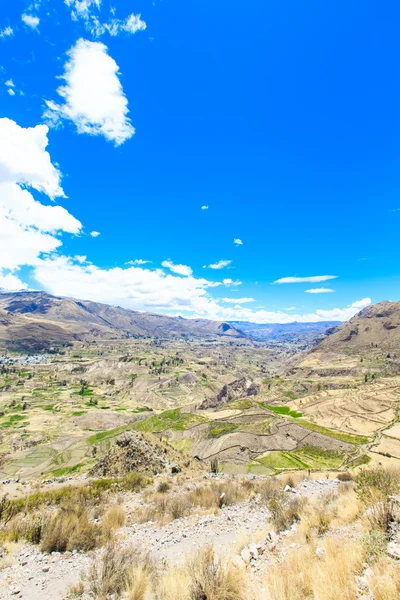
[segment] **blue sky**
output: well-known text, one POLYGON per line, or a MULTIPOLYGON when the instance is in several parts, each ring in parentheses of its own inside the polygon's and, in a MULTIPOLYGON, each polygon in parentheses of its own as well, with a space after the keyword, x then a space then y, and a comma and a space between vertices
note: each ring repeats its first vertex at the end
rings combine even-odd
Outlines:
POLYGON ((400 146, 400 89, 398 72, 400 7, 396 2, 338 1, 334 3, 254 0, 249 3, 170 0, 16 0, 0 2, 0 286, 6 289, 32 288, 154 312, 225 319, 279 322, 348 318, 371 301, 399 300, 400 146))

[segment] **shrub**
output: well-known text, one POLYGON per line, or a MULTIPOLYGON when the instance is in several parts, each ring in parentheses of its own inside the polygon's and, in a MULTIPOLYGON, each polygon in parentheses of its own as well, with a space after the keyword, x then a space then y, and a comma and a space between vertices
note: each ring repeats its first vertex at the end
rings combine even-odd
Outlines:
POLYGON ((119 484, 122 489, 135 492, 140 490, 144 488, 152 482, 152 478, 148 476, 141 473, 135 472, 134 471, 129 473, 120 480, 119 484))
POLYGON ((95 548, 99 538, 100 532, 99 528, 88 521, 87 513, 85 507, 77 505, 71 505, 60 508, 50 521, 46 529, 42 542, 41 549, 45 552, 51 552, 55 551, 62 552, 73 549, 87 551, 95 548))
POLYGON ((385 555, 387 548, 387 538, 385 532, 379 530, 373 530, 366 532, 362 539, 362 543, 365 550, 366 556, 366 560, 370 565, 375 563, 381 559, 385 555))
POLYGON ((169 491, 171 487, 169 482, 167 480, 163 480, 158 483, 157 488, 156 488, 158 493, 165 493, 169 491))
POLYGON ((187 567, 189 578, 188 600, 245 600, 248 598, 246 590, 245 575, 241 570, 235 568, 229 564, 216 557, 213 547, 205 547, 188 563, 187 567))
POLYGON ((341 482, 348 482, 353 481, 353 477, 351 473, 347 471, 346 472, 340 473, 337 475, 337 479, 341 482))
POLYGON ((104 600, 110 596, 119 596, 129 587, 129 577, 132 566, 137 560, 140 553, 137 549, 131 548, 117 548, 114 544, 110 543, 105 548, 101 558, 96 560, 93 564, 88 574, 84 579, 87 583, 90 594, 97 600, 104 600))
POLYGON ((258 490, 260 494, 262 502, 268 504, 270 500, 281 497, 283 492, 284 486, 282 481, 274 478, 270 478, 262 481, 259 485, 258 490))
POLYGON ((390 469, 379 467, 370 469, 362 469, 355 478, 356 484, 356 491, 362 501, 367 504, 374 503, 376 499, 399 494, 400 490, 400 469, 390 469))
POLYGON ((268 506, 271 516, 271 520, 276 530, 281 531, 288 529, 295 521, 299 521, 306 502, 306 500, 302 498, 294 498, 289 500, 286 495, 282 493, 281 496, 277 496, 270 499, 268 506))
POLYGON ((112 536, 113 532, 121 527, 125 524, 125 512, 122 506, 118 505, 114 505, 107 510, 102 520, 101 527, 104 537, 109 540, 112 536))
POLYGON ((392 523, 399 520, 399 511, 394 501, 386 499, 377 503, 369 508, 366 513, 367 517, 372 529, 380 530, 386 534, 388 534, 392 523))

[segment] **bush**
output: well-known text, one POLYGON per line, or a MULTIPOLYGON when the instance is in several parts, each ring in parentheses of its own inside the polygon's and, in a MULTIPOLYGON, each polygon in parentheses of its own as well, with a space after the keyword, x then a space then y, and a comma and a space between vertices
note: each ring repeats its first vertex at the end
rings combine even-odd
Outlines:
POLYGON ((47 527, 42 541, 41 550, 48 553, 56 551, 61 552, 74 549, 78 550, 89 551, 96 547, 100 534, 100 529, 95 525, 88 521, 87 513, 85 507, 72 505, 61 508, 50 521, 47 527))
POLYGON ((171 487, 169 482, 165 480, 163 480, 158 483, 157 488, 156 488, 158 493, 165 493, 169 491, 171 487))
POLYGON ((89 593, 97 600, 107 600, 110 596, 118 597, 128 590, 128 600, 143 600, 144 597, 143 592, 145 582, 142 577, 142 583, 139 582, 139 569, 145 570, 149 574, 154 572, 154 567, 151 558, 145 553, 138 548, 119 548, 111 543, 106 546, 101 557, 94 562, 88 574, 83 580, 87 585, 89 593))
POLYGON ((207 547, 202 550, 189 562, 187 567, 190 581, 188 593, 188 600, 244 600, 248 599, 245 582, 245 575, 241 570, 234 568, 229 564, 216 557, 213 547, 207 547))
POLYGON ((399 520, 399 510, 394 501, 385 499, 372 506, 367 510, 366 514, 372 529, 381 531, 388 535, 391 527, 391 524, 399 520))
POLYGON ((362 540, 363 546, 365 550, 366 556, 366 560, 370 565, 375 563, 381 559, 386 553, 387 547, 387 538, 384 532, 380 530, 372 530, 368 532, 367 531, 362 540))
POLYGON ((362 501, 367 504, 374 503, 378 497, 383 498, 392 495, 398 495, 400 492, 400 470, 396 469, 388 469, 380 467, 369 469, 365 469, 359 472, 355 478, 356 484, 356 491, 362 501))
POLYGON ((347 472, 340 473, 337 475, 337 479, 341 482, 350 482, 354 480, 352 475, 350 472, 346 471, 347 472))
POLYGON ((280 496, 273 497, 268 503, 268 508, 271 514, 271 520, 276 530, 279 531, 287 530, 295 521, 299 521, 306 502, 306 500, 301 498, 294 498, 289 500, 286 495, 282 493, 280 496))
POLYGON ((153 479, 150 477, 141 473, 135 472, 131 472, 119 480, 119 484, 121 488, 127 491, 131 491, 135 492, 140 490, 144 488, 148 485, 152 483, 153 479))
POLYGON ((270 478, 263 481, 259 484, 258 490, 260 494, 262 502, 268 504, 272 499, 276 499, 280 498, 283 494, 284 485, 282 481, 274 478, 270 478))

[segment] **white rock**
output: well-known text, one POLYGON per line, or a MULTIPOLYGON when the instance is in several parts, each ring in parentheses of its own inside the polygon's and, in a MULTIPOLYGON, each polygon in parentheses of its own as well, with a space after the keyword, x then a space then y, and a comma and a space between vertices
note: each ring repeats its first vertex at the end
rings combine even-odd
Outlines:
POLYGON ((400 544, 395 542, 389 542, 387 548, 387 552, 390 557, 396 559, 400 559, 400 544))
POLYGON ((249 564, 252 556, 248 547, 246 547, 241 551, 241 555, 240 555, 243 561, 247 564, 249 564))

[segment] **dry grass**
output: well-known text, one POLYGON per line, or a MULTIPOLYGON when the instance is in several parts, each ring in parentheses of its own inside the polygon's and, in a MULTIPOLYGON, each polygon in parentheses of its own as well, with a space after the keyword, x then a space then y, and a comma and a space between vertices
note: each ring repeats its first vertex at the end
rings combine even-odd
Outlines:
POLYGON ((248 598, 247 594, 246 577, 245 573, 226 562, 216 557, 213 547, 206 547, 192 559, 188 563, 186 567, 189 575, 190 582, 188 600, 245 600, 248 598))
POLYGON ((274 527, 278 532, 286 530, 295 522, 300 520, 305 508, 307 501, 305 498, 289 498, 287 494, 283 493, 278 496, 271 498, 267 505, 271 515, 270 519, 274 527))
POLYGON ((102 520, 101 526, 103 535, 109 540, 112 536, 114 531, 115 531, 122 527, 125 523, 125 512, 122 506, 117 504, 110 507, 105 513, 102 520))
POLYGON ((110 596, 115 597, 122 596, 128 600, 249 600, 251 596, 246 573, 232 565, 229 561, 217 557, 212 547, 205 547, 190 558, 180 567, 158 569, 150 557, 137 549, 118 548, 115 544, 109 544, 105 548, 101 558, 96 561, 88 574, 82 581, 81 596, 85 591, 98 600, 104 600, 110 596))
POLYGON ((386 499, 384 499, 369 507, 366 512, 366 516, 372 529, 375 530, 380 530, 387 534, 389 533, 392 523, 400 520, 400 516, 398 507, 394 501, 386 499))
POLYGON ((50 521, 45 531, 41 546, 41 550, 49 553, 55 551, 62 552, 73 549, 86 551, 91 550, 96 547, 100 539, 101 531, 99 527, 89 521, 86 508, 80 505, 70 505, 60 508, 50 521))
POLYGON ((315 553, 315 548, 313 544, 291 551, 284 563, 273 565, 268 571, 266 584, 268 600, 325 600, 356 600, 355 575, 361 571, 364 558, 363 546, 343 538, 327 537, 322 544, 322 558, 318 559, 315 553))
POLYGON ((391 563, 386 559, 382 559, 372 568, 372 575, 369 579, 370 586, 374 596, 374 600, 397 600, 400 596, 400 565, 391 563))
MULTIPOLYGON (((135 583, 134 571, 135 565, 141 565, 147 559, 146 554, 135 548, 119 548, 114 544, 110 543, 104 549, 101 558, 95 561, 86 577, 84 577, 83 582, 92 596, 98 600, 104 600, 111 596, 118 596, 130 589, 135 590, 135 585, 138 594, 140 589, 135 583)), ((141 596, 131 596, 130 600, 139 600, 141 596)))
POLYGON ((208 511, 215 511, 226 505, 232 505, 249 499, 254 494, 254 487, 252 483, 244 480, 240 483, 229 481, 225 482, 213 482, 208 485, 199 485, 192 490, 186 493, 172 494, 167 495, 165 492, 159 492, 159 485, 156 492, 147 491, 143 496, 143 499, 150 504, 138 510, 135 517, 138 522, 156 521, 165 524, 173 520, 187 516, 192 513, 204 509, 208 511))
POLYGON ((372 504, 389 496, 400 494, 400 469, 377 467, 376 468, 364 469, 355 477, 356 485, 356 490, 361 500, 366 504, 372 504))

